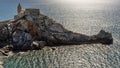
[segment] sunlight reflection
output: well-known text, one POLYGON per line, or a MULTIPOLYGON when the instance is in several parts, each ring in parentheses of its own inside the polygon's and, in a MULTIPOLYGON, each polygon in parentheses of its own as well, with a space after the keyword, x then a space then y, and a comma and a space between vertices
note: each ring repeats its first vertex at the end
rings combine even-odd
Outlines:
POLYGON ((69 2, 73 3, 77 2, 82 3, 91 3, 102 2, 98 0, 64 0, 64 2, 69 2))
POLYGON ((68 4, 72 3, 72 4, 74 3, 79 4, 77 3, 82 4, 92 4, 99 3, 103 3, 110 2, 110 0, 105 0, 107 1, 103 0, 56 0, 54 1, 65 3, 70 3, 68 4))

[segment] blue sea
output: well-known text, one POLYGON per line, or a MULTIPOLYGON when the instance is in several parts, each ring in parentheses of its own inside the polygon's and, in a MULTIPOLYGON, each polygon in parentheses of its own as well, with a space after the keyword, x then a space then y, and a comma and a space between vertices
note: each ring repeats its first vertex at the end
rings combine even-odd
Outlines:
POLYGON ((6 59, 5 58, 4 64, 4 68, 120 68, 120 4, 120 0, 23 0, 19 1, 15 0, 0 0, 0 21, 6 20, 8 19, 12 19, 15 14, 17 14, 16 6, 17 6, 19 2, 20 2, 23 8, 39 8, 41 13, 48 16, 64 26, 65 28, 74 32, 80 33, 88 35, 92 35, 96 34, 102 29, 108 32, 112 33, 112 34, 114 41, 112 45, 93 44, 89 44, 69 46, 51 47, 46 47, 41 50, 34 51, 30 51, 26 52, 23 54, 19 54, 19 53, 13 56, 6 59), (55 48, 55 50, 51 49, 54 48, 55 48))

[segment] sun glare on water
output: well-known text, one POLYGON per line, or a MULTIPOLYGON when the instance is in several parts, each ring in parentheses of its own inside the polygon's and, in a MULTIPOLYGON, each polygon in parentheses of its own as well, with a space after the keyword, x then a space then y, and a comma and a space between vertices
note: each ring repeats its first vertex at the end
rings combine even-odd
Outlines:
POLYGON ((106 3, 111 1, 109 0, 53 0, 55 1, 64 3, 71 4, 93 4, 106 3))
POLYGON ((69 7, 75 7, 75 8, 79 7, 89 9, 95 8, 100 9, 104 8, 104 5, 114 4, 114 2, 113 4, 114 0, 54 0, 54 2, 60 4, 60 3, 65 5, 69 7))
POLYGON ((99 2, 98 0, 64 0, 64 1, 73 3, 76 2, 86 3, 90 3, 99 2))

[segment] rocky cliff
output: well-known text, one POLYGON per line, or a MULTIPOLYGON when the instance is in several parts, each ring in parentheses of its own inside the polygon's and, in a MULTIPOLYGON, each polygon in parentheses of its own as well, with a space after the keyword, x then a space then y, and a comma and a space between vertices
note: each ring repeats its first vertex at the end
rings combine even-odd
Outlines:
POLYGON ((2 48, 6 46, 6 45, 8 46, 7 49, 18 50, 27 50, 40 49, 44 47, 45 46, 52 46, 69 45, 73 45, 88 44, 97 43, 106 44, 108 45, 113 43, 113 39, 111 33, 106 32, 103 30, 100 31, 97 35, 89 36, 78 33, 75 33, 64 28, 63 26, 52 19, 44 15, 39 12, 39 9, 24 9, 26 10, 21 10, 16 16, 15 14, 14 20, 10 21, 6 21, 2 23, 0 23, 0 47, 2 48), (9 46, 10 45, 12 46, 9 46))

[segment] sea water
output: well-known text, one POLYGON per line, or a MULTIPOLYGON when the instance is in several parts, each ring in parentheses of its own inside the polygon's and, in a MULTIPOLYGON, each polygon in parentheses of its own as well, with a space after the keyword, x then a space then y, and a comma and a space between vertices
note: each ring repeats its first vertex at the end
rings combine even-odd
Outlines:
POLYGON ((120 1, 118 0, 84 0, 86 1, 78 0, 35 0, 31 0, 29 1, 21 1, 22 6, 25 8, 39 8, 41 13, 48 16, 64 26, 65 28, 74 32, 80 33, 88 35, 93 35, 98 33, 101 29, 106 31, 112 33, 113 38, 113 42, 114 41, 112 45, 92 44, 77 45, 71 46, 65 46, 55 47, 54 46, 55 50, 50 47, 46 47, 41 50, 33 51, 29 51, 23 54, 19 54, 19 53, 11 57, 10 57, 4 61, 4 65, 2 65, 6 68, 120 68, 120 3, 119 5, 120 1))

